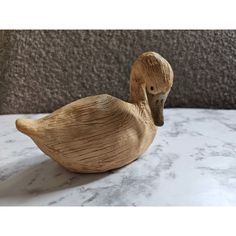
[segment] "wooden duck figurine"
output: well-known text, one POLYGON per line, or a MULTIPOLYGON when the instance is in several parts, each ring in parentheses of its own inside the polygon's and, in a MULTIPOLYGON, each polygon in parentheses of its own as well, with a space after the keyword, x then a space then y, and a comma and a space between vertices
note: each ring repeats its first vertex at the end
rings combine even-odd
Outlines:
POLYGON ((164 122, 163 111, 165 101, 170 91, 173 81, 173 72, 169 63, 161 56, 154 52, 147 52, 139 56, 132 66, 130 81, 130 102, 126 102, 112 96, 105 94, 83 98, 66 105, 50 114, 37 120, 21 119, 16 119, 16 126, 18 130, 30 137, 43 152, 67 169, 74 172, 87 173, 103 172, 121 167, 130 163, 141 156, 152 142, 156 133, 156 126, 162 126, 164 122))

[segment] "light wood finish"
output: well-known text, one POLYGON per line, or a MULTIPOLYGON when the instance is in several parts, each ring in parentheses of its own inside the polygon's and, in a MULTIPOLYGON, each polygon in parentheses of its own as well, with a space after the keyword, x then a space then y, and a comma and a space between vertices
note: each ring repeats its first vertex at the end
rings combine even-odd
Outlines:
POLYGON ((131 162, 140 157, 152 142, 156 133, 156 126, 162 126, 164 121, 163 114, 164 103, 171 88, 173 81, 173 72, 168 62, 158 54, 154 52, 148 52, 141 55, 134 63, 131 70, 130 87, 130 102, 125 102, 112 96, 105 94, 83 98, 71 103, 40 119, 36 120, 20 119, 16 120, 16 126, 18 130, 32 138, 32 139, 42 151, 70 171, 85 173, 103 172, 121 167, 131 162))

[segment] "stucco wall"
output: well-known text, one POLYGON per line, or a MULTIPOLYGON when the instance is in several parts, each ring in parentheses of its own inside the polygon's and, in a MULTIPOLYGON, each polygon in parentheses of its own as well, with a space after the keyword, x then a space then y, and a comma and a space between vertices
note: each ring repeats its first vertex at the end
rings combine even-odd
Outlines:
POLYGON ((131 65, 138 55, 146 51, 157 51, 168 60, 173 68, 175 76, 174 86, 167 100, 167 107, 190 107, 223 108, 236 108, 236 31, 161 31, 155 30, 133 31, 95 31, 0 31, 0 113, 27 113, 50 112, 61 106, 81 97, 103 93, 107 93, 126 100, 128 98, 129 88, 128 84, 131 65))

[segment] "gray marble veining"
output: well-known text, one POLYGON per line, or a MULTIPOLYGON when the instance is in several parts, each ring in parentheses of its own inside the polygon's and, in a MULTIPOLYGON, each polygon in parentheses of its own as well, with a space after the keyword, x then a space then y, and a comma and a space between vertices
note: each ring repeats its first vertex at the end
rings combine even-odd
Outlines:
POLYGON ((20 117, 37 118, 41 117, 45 114, 29 115, 0 115, 0 205, 48 205, 111 206, 204 206, 236 205, 236 110, 183 109, 165 109, 165 125, 159 129, 156 137, 153 143, 142 157, 131 164, 121 169, 102 174, 77 174, 68 172, 41 152, 29 138, 15 129, 15 119, 20 117))

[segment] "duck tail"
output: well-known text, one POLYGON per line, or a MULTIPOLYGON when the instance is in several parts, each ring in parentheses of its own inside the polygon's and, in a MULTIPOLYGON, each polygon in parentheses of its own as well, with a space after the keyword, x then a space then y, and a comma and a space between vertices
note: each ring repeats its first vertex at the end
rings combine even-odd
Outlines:
POLYGON ((21 132, 29 136, 35 135, 36 133, 36 122, 34 120, 26 119, 17 119, 16 122, 16 128, 21 132))

